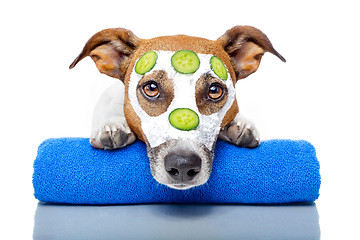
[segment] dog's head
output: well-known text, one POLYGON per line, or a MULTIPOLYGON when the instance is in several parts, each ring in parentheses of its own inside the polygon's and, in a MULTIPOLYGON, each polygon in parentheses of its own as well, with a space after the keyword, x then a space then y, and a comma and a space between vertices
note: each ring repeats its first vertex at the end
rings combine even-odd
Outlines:
POLYGON ((237 80, 242 79, 256 71, 265 52, 271 52, 282 60, 286 61, 272 46, 268 38, 258 29, 248 26, 235 26, 215 41, 182 35, 160 37, 145 40, 137 38, 131 31, 121 28, 104 30, 91 37, 80 54, 70 66, 71 69, 84 57, 91 56, 100 72, 123 81, 125 85, 125 97, 124 110, 126 119, 130 127, 147 145, 152 175, 158 182, 177 189, 185 189, 203 184, 208 180, 211 172, 215 145, 220 129, 230 123, 238 112, 238 108, 235 95, 235 84, 237 80))

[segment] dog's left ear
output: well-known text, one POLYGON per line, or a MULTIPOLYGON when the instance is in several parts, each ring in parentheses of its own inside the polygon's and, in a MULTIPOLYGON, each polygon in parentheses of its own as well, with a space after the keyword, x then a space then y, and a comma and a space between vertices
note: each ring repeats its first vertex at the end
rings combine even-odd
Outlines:
POLYGON ((99 71, 111 77, 117 78, 124 81, 125 74, 130 62, 131 55, 136 49, 140 43, 140 39, 137 37, 129 30, 121 28, 112 28, 103 30, 97 33, 90 38, 85 45, 82 51, 69 67, 71 69, 80 61, 86 56, 90 56, 95 63, 99 71))
POLYGON ((217 40, 227 53, 230 57, 235 71, 237 80, 245 78, 257 70, 260 63, 262 57, 265 52, 269 52, 275 55, 279 58, 284 62, 286 62, 285 58, 280 55, 273 47, 270 41, 265 34, 258 29, 250 26, 235 26, 227 31, 226 33, 219 38, 217 40))

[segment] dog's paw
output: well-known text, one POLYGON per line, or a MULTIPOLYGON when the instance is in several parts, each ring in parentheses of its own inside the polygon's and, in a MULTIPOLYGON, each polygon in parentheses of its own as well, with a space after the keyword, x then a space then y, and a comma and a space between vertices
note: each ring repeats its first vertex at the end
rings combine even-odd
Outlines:
POLYGON ((136 137, 127 124, 126 121, 107 121, 97 128, 98 129, 93 130, 90 140, 91 145, 96 148, 101 149, 113 149, 122 148, 132 143, 136 140, 136 137))
POLYGON ((221 130, 220 135, 219 134, 220 139, 225 140, 240 147, 253 148, 257 147, 260 143, 260 137, 259 133, 254 124, 250 121, 243 118, 237 120, 235 120, 221 130))

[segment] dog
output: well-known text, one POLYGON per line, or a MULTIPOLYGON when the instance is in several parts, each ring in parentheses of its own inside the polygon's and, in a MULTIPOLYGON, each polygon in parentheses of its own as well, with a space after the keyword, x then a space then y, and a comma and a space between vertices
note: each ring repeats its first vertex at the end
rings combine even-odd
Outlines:
POLYGON ((266 35, 258 29, 250 26, 235 26, 227 31, 215 41, 186 35, 165 36, 148 39, 140 39, 129 30, 121 28, 105 29, 92 36, 85 45, 82 51, 69 67, 71 69, 86 56, 90 56, 100 72, 121 81, 107 89, 101 97, 94 110, 93 125, 90 142, 93 147, 100 149, 113 149, 122 148, 132 143, 138 138, 146 143, 151 172, 156 181, 171 188, 183 190, 206 183, 211 173, 215 144, 218 138, 241 147, 254 148, 260 144, 259 134, 253 123, 240 115, 235 92, 235 85, 238 80, 243 79, 256 71, 265 52, 270 52, 284 62, 287 61, 274 48, 266 35))

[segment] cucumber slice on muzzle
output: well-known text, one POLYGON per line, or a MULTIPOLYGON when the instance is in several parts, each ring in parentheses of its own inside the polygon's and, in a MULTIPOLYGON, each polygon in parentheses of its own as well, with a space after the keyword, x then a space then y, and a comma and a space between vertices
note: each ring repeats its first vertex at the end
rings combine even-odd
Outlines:
POLYGON ((190 109, 186 108, 180 108, 173 110, 169 115, 169 121, 172 126, 180 130, 187 131, 189 131, 195 129, 199 124, 199 117, 197 113, 190 109))

